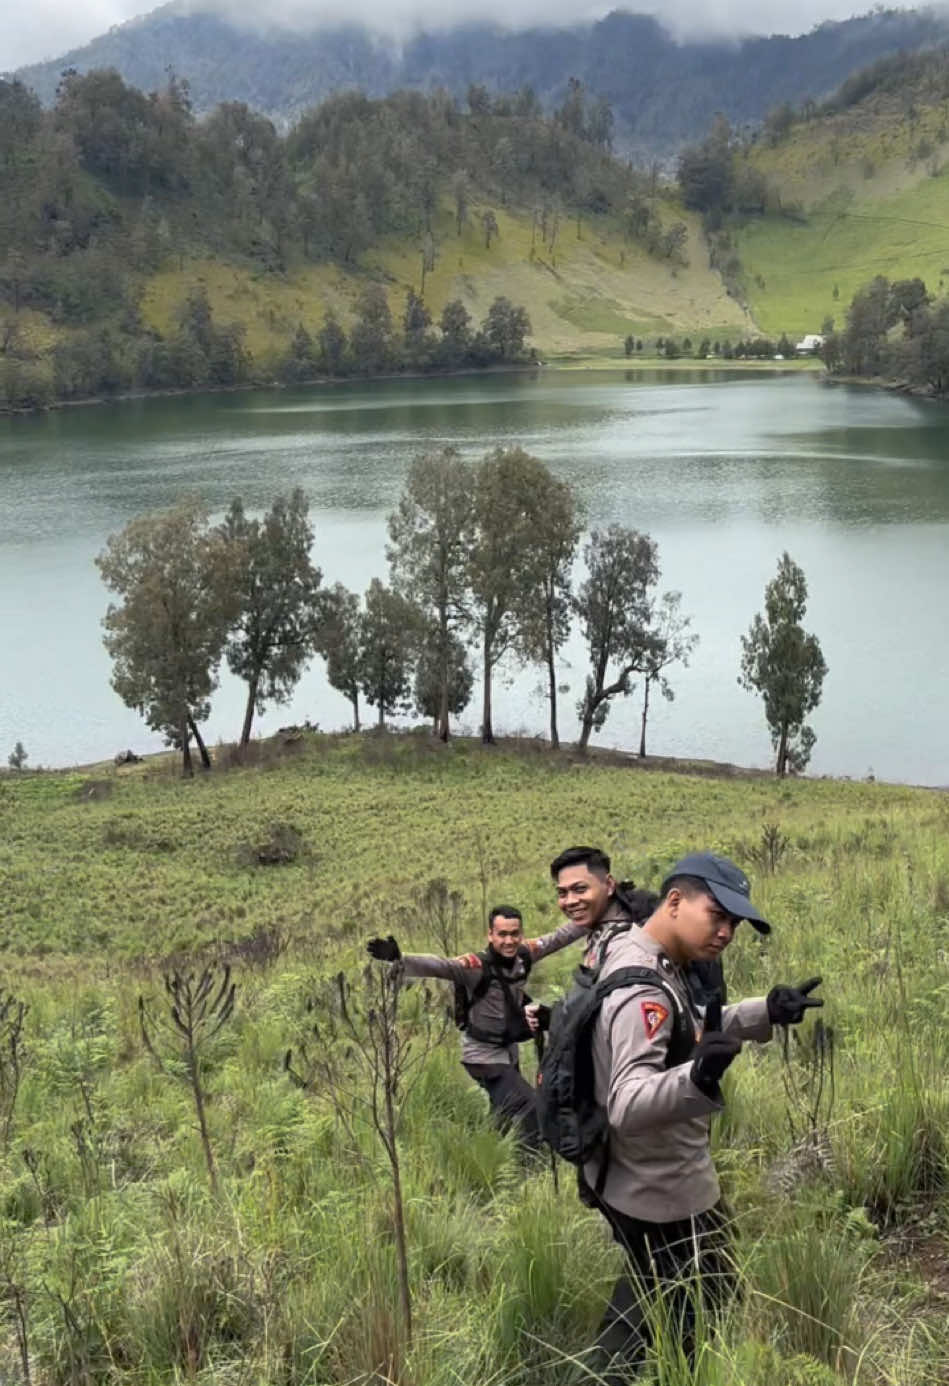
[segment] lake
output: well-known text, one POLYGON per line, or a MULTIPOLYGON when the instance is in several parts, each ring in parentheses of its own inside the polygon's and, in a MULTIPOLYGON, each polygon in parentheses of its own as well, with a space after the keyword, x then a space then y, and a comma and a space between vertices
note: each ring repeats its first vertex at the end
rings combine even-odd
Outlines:
MULTIPOLYGON (((93 562, 108 536, 135 514, 169 504, 183 492, 200 493, 218 513, 239 493, 249 509, 264 509, 276 494, 300 484, 309 496, 323 578, 363 591, 373 576, 385 576, 385 521, 416 453, 451 442, 470 458, 500 444, 520 444, 578 487, 593 525, 624 524, 647 531, 658 540, 663 588, 676 588, 702 639, 687 670, 672 670, 675 702, 652 702, 649 751, 766 766, 772 755, 760 701, 737 686, 740 644, 784 549, 805 569, 810 592, 806 626, 819 636, 829 668, 822 704, 811 720, 818 737, 810 772, 949 785, 949 615, 949 407, 853 388, 823 386, 812 376, 717 371, 543 372, 351 384, 295 390, 149 399, 0 420, 0 632, 6 673, 0 693, 0 755, 22 739, 33 765, 69 765, 162 745, 112 691, 99 623, 109 600, 93 562)), ((547 724, 541 670, 509 667, 495 689, 496 730, 542 732, 547 724)), ((265 731, 308 717, 326 730, 347 724, 348 704, 328 687, 316 659, 287 707, 270 707, 256 727, 265 731)), ((583 646, 576 636, 563 653, 561 735, 576 735, 574 705, 585 674, 583 646)), ((238 737, 243 688, 225 674, 207 731, 211 741, 238 737)), ((598 743, 636 749, 640 708, 638 692, 614 705, 598 743)), ((473 702, 460 725, 476 731, 479 703, 473 702)))

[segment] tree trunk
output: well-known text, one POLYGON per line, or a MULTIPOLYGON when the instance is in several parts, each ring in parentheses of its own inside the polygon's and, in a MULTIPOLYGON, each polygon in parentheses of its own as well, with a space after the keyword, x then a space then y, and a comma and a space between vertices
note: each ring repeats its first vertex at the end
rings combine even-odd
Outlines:
POLYGON ((560 744, 557 720, 557 689, 554 644, 553 640, 552 615, 548 602, 546 617, 546 650, 549 686, 550 716, 550 744, 552 749, 559 749, 560 744))
POLYGON ((185 716, 181 722, 179 734, 182 752, 182 772, 184 777, 193 777, 193 766, 190 747, 189 719, 185 716))
POLYGON ((383 733, 385 729, 385 707, 383 699, 380 697, 378 716, 378 730, 383 733))
POLYGON ((358 691, 357 689, 350 699, 353 709, 354 732, 359 733, 360 729, 358 691))
POLYGON ((204 770, 211 770, 212 764, 207 749, 196 724, 192 718, 189 718, 189 727, 199 751, 202 767, 204 770))
POLYGON ((647 676, 645 680, 644 691, 644 697, 641 721, 641 732, 639 752, 640 759, 646 757, 646 731, 649 701, 650 683, 650 678, 647 676))
POLYGON ((449 739, 449 638, 447 610, 443 605, 439 612, 439 647, 441 663, 440 676, 440 709, 439 709, 437 734, 444 743, 449 739))
POLYGON ((492 666, 490 640, 486 634, 483 644, 483 675, 484 681, 483 694, 482 743, 488 745, 495 745, 495 738, 493 733, 491 697, 492 691, 492 666))
POLYGON ((788 751, 788 730, 786 724, 781 727, 780 737, 777 755, 776 772, 778 776, 784 777, 786 774, 788 751))
POLYGON ((248 744, 250 739, 256 703, 257 692, 259 684, 259 678, 255 676, 248 680, 248 692, 244 718, 240 740, 240 747, 245 748, 248 744))

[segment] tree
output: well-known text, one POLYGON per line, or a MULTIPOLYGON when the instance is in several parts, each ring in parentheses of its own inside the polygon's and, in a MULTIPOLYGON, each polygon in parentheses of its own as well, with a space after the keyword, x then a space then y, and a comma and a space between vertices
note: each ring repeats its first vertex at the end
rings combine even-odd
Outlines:
POLYGON ((442 311, 439 324, 441 329, 443 346, 450 362, 462 362, 468 354, 471 344, 471 317, 460 298, 447 302, 442 311))
POLYGON ((557 480, 548 473, 547 481, 534 498, 532 549, 536 560, 535 574, 538 586, 522 616, 520 642, 526 657, 546 667, 550 720, 550 740, 552 748, 559 748, 556 660, 557 653, 568 638, 572 613, 571 571, 582 526, 583 508, 573 487, 568 483, 557 480))
POLYGON ((318 335, 322 367, 329 375, 338 375, 342 373, 346 347, 346 335, 335 316, 330 310, 318 335))
POLYGON ((482 214, 481 220, 485 238, 485 245, 486 249, 490 249, 492 237, 499 237, 499 228, 496 215, 492 209, 487 209, 482 214))
POLYGON ((505 296, 499 296, 494 299, 484 320, 482 330, 497 358, 503 361, 514 360, 523 353, 526 336, 531 332, 531 323, 525 308, 513 304, 505 296))
POLYGON ((206 720, 227 635, 237 613, 228 548, 219 531, 208 531, 206 508, 198 501, 187 498, 170 510, 133 519, 120 534, 112 536, 96 561, 105 584, 122 599, 120 606, 111 602, 103 621, 105 645, 114 662, 112 686, 126 704, 140 712, 150 727, 182 751, 184 774, 192 775, 190 740, 194 736, 206 768, 211 765, 197 725, 206 720))
POLYGON ((663 594, 651 617, 649 626, 653 640, 647 645, 640 671, 644 679, 644 689, 639 756, 646 757, 646 732, 651 686, 657 684, 662 695, 669 702, 674 701, 674 692, 664 672, 678 662, 687 667, 691 654, 699 640, 698 634, 690 630, 691 618, 680 614, 681 592, 671 591, 663 594))
POLYGON ((365 612, 362 623, 362 639, 360 657, 360 685, 367 702, 378 708, 378 727, 384 729, 386 716, 408 711, 411 706, 411 679, 418 643, 420 622, 418 610, 409 600, 383 585, 379 579, 373 579, 365 596, 365 612))
POLYGON ((731 131, 727 121, 719 115, 710 133, 699 145, 685 148, 680 155, 677 168, 677 178, 685 207, 702 212, 720 213, 731 208, 734 193, 735 163, 731 131))
POLYGON ((442 740, 448 740, 450 712, 450 677, 453 637, 468 615, 468 560, 472 537, 473 471, 452 447, 418 457, 410 468, 397 509, 388 519, 389 545, 386 550, 395 589, 417 606, 426 625, 436 629, 441 689, 438 734, 442 740))
POLYGON ((653 640, 649 629, 650 613, 649 590, 659 577, 657 545, 649 536, 614 524, 604 531, 594 530, 583 552, 588 574, 578 591, 575 606, 593 666, 577 709, 582 724, 578 747, 585 752, 592 730, 599 730, 606 721, 611 699, 617 695, 627 696, 632 690, 630 675, 642 667, 653 640))
POLYGON ((351 350, 357 369, 369 374, 376 373, 389 365, 391 356, 392 319, 386 290, 379 284, 371 283, 365 288, 357 302, 357 319, 350 336, 351 350))
POLYGON ((538 519, 540 499, 553 480, 545 465, 520 448, 496 449, 476 468, 474 495, 474 537, 467 571, 471 596, 471 624, 481 646, 483 687, 482 741, 493 745, 492 690, 494 668, 508 651, 524 652, 524 635, 541 590, 542 555, 538 545, 538 519))
POLYGON ((26 749, 21 741, 17 740, 13 749, 8 758, 8 766, 13 770, 18 772, 23 770, 29 757, 26 749))
POLYGON ((759 693, 764 699, 765 713, 776 755, 776 773, 782 777, 788 770, 801 771, 807 765, 816 737, 804 718, 818 706, 827 669, 817 637, 804 631, 801 623, 806 610, 807 588, 804 572, 785 551, 780 559, 776 577, 765 588, 765 614, 756 614, 747 636, 742 637, 740 685, 747 690, 759 693))
POLYGON ((316 648, 321 572, 309 558, 314 536, 308 517, 310 507, 302 490, 297 487, 288 498, 278 497, 262 520, 248 518, 239 497, 232 503, 220 531, 231 550, 238 615, 225 650, 230 671, 247 683, 247 698, 240 740, 241 748, 249 743, 255 709, 260 714, 268 702, 286 703, 316 648))
POLYGON ((348 699, 353 708, 353 728, 356 733, 360 730, 359 702, 360 692, 362 638, 362 621, 359 596, 349 591, 339 582, 322 593, 322 610, 319 628, 318 649, 326 662, 328 683, 348 699))
MULTIPOLYGON (((443 663, 439 646, 439 633, 437 628, 428 632, 422 642, 415 671, 414 690, 414 703, 417 713, 433 720, 433 731, 437 734, 441 708, 443 663)), ((459 639, 453 636, 450 640, 447 665, 448 683, 448 710, 451 715, 459 716, 469 704, 473 688, 473 674, 468 660, 466 648, 459 639)))
POLYGON ((431 314, 425 305, 424 301, 409 287, 403 319, 403 332, 406 356, 410 364, 417 365, 425 361, 432 343, 428 331, 432 322, 431 314))

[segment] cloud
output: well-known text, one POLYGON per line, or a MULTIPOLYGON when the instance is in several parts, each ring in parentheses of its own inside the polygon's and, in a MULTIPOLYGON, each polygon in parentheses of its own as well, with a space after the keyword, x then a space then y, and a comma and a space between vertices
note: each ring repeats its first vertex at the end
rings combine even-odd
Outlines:
MULTIPOLYGON (((440 28, 468 21, 492 22, 514 27, 537 24, 560 25, 593 20, 617 7, 654 11, 666 27, 679 37, 722 36, 769 33, 803 33, 822 20, 847 18, 855 12, 852 0, 664 0, 622 6, 602 0, 428 0, 271 0, 193 0, 192 8, 226 14, 239 26, 263 28, 273 24, 292 29, 315 29, 325 24, 356 23, 399 37, 421 28, 440 28)), ((11 0, 0 8, 0 71, 10 71, 25 64, 59 56, 142 12, 142 0, 37 0, 16 6, 11 0)))

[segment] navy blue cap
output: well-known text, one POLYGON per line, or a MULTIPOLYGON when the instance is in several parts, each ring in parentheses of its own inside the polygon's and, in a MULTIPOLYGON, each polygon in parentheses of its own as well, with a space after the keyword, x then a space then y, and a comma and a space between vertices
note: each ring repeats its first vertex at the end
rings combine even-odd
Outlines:
POLYGON ((679 876, 688 876, 700 879, 707 887, 710 893, 727 912, 740 919, 748 920, 759 933, 766 935, 771 933, 770 925, 750 902, 750 887, 748 879, 738 866, 729 859, 708 853, 693 853, 678 861, 664 880, 661 890, 663 894, 670 880, 679 876))

